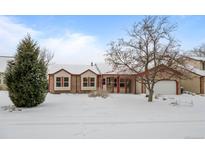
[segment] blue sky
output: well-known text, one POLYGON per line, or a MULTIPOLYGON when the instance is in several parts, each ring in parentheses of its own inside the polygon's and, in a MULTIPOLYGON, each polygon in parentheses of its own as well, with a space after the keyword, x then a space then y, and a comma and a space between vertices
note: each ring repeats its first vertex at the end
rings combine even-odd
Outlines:
MULTIPOLYGON (((21 38, 28 32, 39 42, 41 46, 48 48, 50 51, 54 52, 55 57, 53 62, 60 63, 90 63, 90 61, 103 62, 103 55, 107 47, 107 44, 111 41, 126 36, 126 30, 130 29, 133 23, 140 21, 144 16, 0 16, 0 41, 4 43, 0 46, 0 54, 7 55, 13 55, 15 52, 16 45, 21 38)), ((203 43, 205 43, 205 16, 169 16, 170 23, 178 24, 177 30, 174 34, 175 38, 181 42, 181 50, 188 50, 198 46, 203 43)))

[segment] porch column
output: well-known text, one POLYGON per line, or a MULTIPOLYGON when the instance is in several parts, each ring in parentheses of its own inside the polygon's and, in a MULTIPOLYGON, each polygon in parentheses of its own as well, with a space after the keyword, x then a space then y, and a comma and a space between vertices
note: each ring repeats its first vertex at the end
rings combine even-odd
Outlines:
POLYGON ((179 95, 179 84, 177 80, 176 81, 176 95, 179 95))
POLYGON ((118 75, 117 80, 117 93, 121 92, 120 91, 120 86, 119 82, 120 80, 118 75))

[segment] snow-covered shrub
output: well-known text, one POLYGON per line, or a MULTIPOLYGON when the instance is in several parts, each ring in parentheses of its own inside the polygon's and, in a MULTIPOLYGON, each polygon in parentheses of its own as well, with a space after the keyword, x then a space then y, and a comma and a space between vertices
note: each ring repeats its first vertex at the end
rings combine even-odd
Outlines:
POLYGON ((179 99, 179 102, 180 106, 193 106, 194 104, 192 99, 179 99))
POLYGON ((109 95, 110 94, 106 91, 104 91, 100 89, 96 91, 93 91, 87 95, 90 97, 98 97, 107 98, 109 95))

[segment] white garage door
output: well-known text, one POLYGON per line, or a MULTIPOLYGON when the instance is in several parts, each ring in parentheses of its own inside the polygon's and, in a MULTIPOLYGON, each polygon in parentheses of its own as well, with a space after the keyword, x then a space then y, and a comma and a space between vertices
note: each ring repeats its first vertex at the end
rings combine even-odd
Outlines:
POLYGON ((157 95, 159 94, 164 95, 172 94, 175 95, 176 93, 176 81, 162 80, 164 81, 159 81, 155 84, 154 89, 154 94, 157 95))

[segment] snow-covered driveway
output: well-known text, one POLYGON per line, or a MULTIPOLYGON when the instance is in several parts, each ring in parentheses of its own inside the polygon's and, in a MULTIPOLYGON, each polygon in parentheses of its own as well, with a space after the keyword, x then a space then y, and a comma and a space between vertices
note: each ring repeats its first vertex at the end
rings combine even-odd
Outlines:
MULTIPOLYGON (((120 94, 112 94, 107 98, 91 98, 84 94, 62 94, 56 95, 48 94, 45 102, 36 108, 26 109, 22 109, 22 111, 16 111, 12 112, 6 111, 0 108, 0 138, 205 138, 205 97, 199 96, 184 95, 180 96, 167 96, 165 101, 161 98, 152 103, 148 103, 144 95, 120 94), (175 104, 177 99, 178 106, 175 104), (171 106, 170 103, 174 103, 171 106)), ((7 92, 0 92, 0 107, 7 105, 11 104, 7 92)))

